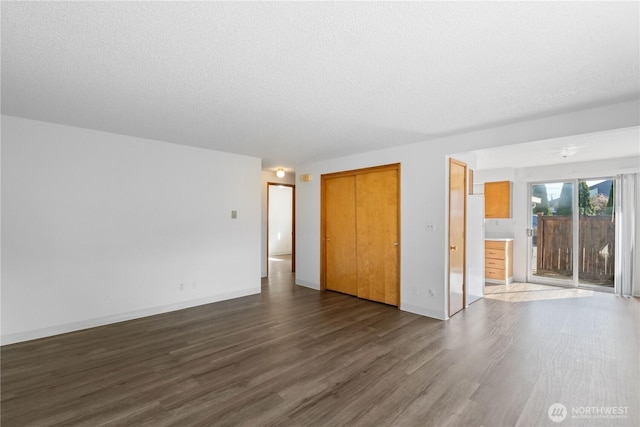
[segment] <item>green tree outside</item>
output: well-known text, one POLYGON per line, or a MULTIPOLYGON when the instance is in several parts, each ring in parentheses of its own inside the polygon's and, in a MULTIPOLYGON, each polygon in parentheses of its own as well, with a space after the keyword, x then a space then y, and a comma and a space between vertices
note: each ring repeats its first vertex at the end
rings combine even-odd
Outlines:
POLYGON ((580 215, 594 216, 595 210, 591 200, 589 188, 585 181, 581 181, 579 184, 579 201, 580 215))
MULTIPOLYGON (((573 214, 573 183, 563 183, 556 213, 559 216, 567 216, 573 214)), ((593 216, 596 212, 592 201, 590 195, 589 187, 585 181, 581 181, 579 184, 578 203, 579 201, 579 214, 582 215, 593 216)), ((609 204, 611 201, 611 196, 609 199, 609 204)))
POLYGON ((573 183, 563 183, 558 203, 558 206, 556 211, 556 215, 561 216, 568 216, 573 214, 573 183))
POLYGON ((607 206, 605 213, 607 215, 613 215, 614 211, 614 199, 615 191, 614 180, 612 180, 611 185, 610 191, 608 199, 607 206))
POLYGON ((532 190, 532 197, 536 197, 541 199, 541 202, 536 204, 536 206, 533 210, 533 213, 536 214, 541 212, 544 215, 550 215, 551 213, 549 205, 547 190, 545 184, 536 184, 538 185, 533 185, 532 190))

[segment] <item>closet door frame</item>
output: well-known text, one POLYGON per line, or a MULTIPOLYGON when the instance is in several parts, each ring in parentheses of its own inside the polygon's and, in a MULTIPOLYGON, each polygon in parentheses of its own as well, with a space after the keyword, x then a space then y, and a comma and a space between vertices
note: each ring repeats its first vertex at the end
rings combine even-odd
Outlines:
POLYGON ((320 291, 326 290, 326 264, 327 260, 326 253, 327 248, 326 221, 326 191, 325 180, 347 176, 355 176, 363 174, 394 170, 398 172, 397 189, 397 209, 398 245, 397 252, 398 256, 397 281, 398 308, 400 307, 401 299, 400 285, 401 281, 401 194, 401 167, 400 163, 391 164, 364 168, 338 172, 321 175, 321 222, 320 253, 321 257, 320 264, 320 291))

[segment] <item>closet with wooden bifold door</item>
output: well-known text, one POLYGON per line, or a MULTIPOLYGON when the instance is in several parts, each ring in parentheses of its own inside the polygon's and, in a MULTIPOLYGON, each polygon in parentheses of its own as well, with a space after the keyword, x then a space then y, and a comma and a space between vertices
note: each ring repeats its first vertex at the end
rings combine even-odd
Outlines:
POLYGON ((322 205, 321 210, 321 288, 326 289, 396 306, 399 306, 400 216, 400 164, 389 165, 322 175, 321 180, 322 205))

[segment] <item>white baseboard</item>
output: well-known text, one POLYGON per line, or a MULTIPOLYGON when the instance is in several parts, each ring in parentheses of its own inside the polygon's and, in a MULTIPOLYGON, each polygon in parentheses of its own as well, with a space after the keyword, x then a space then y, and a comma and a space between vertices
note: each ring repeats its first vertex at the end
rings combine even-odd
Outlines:
POLYGON ((198 299, 183 301, 177 303, 149 308, 130 312, 95 318, 49 327, 21 332, 16 333, 4 334, 0 337, 0 345, 7 345, 71 332, 121 322, 184 309, 217 302, 228 300, 260 293, 260 287, 220 294, 198 299))
MULTIPOLYGON (((400 310, 409 312, 423 316, 434 318, 440 320, 447 320, 448 318, 444 312, 440 312, 415 306, 408 304, 401 304, 400 310)), ((320 285, 316 283, 307 282, 302 280, 296 280, 296 285, 302 286, 316 290, 320 290, 320 285)))
POLYGON ((508 280, 502 280, 485 278, 485 283, 489 284, 493 284, 506 285, 510 284, 514 282, 514 280, 513 276, 511 276, 506 279, 508 280))
POLYGON ((298 285, 302 286, 316 290, 320 290, 320 285, 316 283, 313 283, 301 280, 296 279, 296 285, 298 285))
POLYGON ((400 310, 420 315, 440 320, 447 320, 448 318, 444 312, 433 310, 407 304, 401 303, 400 310))

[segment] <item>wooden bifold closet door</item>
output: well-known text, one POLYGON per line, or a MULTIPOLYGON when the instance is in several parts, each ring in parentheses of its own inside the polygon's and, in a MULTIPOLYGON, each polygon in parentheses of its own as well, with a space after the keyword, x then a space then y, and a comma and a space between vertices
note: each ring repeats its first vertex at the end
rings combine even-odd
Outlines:
POLYGON ((322 261, 321 272, 323 288, 375 301, 397 306, 399 305, 399 164, 345 172, 322 176, 322 261))

